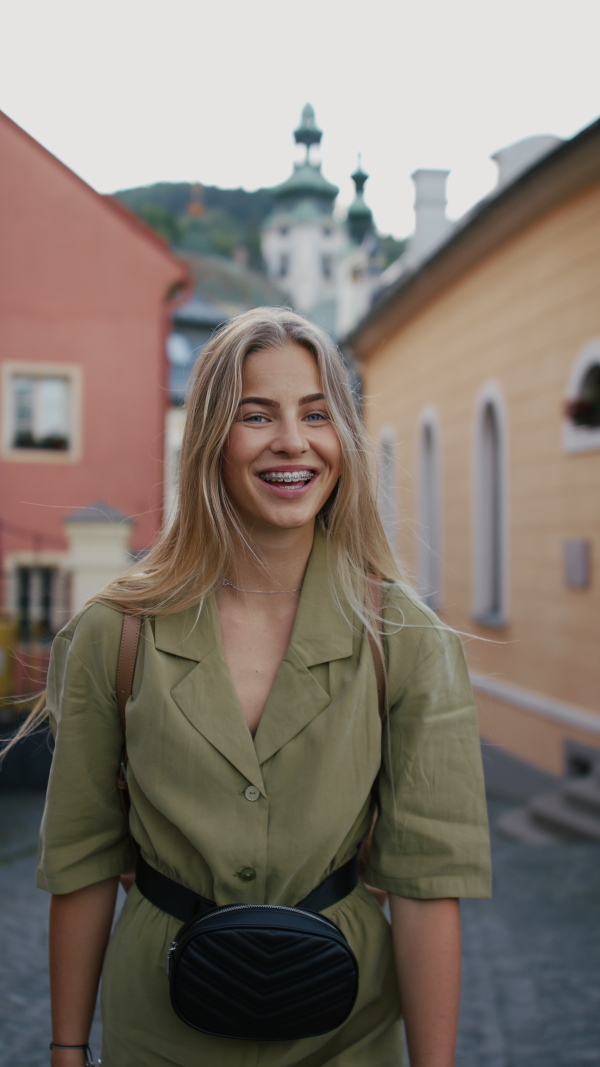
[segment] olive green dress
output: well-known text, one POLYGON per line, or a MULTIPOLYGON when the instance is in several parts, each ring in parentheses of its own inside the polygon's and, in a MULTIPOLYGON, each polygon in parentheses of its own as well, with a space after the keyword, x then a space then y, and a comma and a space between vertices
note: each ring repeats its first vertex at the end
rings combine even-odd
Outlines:
MULTIPOLYGON (((460 640, 417 600, 394 584, 385 588, 386 646, 390 715, 382 734, 373 661, 368 641, 340 609, 330 574, 325 536, 316 534, 289 646, 279 669, 254 739, 247 728, 224 657, 215 598, 209 595, 201 607, 144 622, 127 721, 132 832, 149 864, 221 905, 232 902, 295 904, 355 853, 370 824, 371 789, 379 771, 380 813, 370 854, 368 883, 401 896, 427 898, 489 895, 490 875, 487 825, 476 717, 460 640)), ((397 1067, 403 1062, 400 1012, 388 923, 371 895, 362 886, 326 912, 345 934, 360 963, 359 995, 351 1017, 337 1030, 319 1037, 287 1042, 244 1042, 211 1037, 188 1028, 171 1010, 165 964, 169 945, 181 924, 146 901, 135 887, 130 891, 107 950, 102 980, 103 1067, 366 1067, 397 1067)), ((115 782, 122 740, 115 699, 116 666, 122 623, 121 613, 96 603, 79 614, 55 639, 48 688, 51 721, 56 743, 41 834, 38 885, 53 893, 66 893, 129 869, 133 861, 115 782)))

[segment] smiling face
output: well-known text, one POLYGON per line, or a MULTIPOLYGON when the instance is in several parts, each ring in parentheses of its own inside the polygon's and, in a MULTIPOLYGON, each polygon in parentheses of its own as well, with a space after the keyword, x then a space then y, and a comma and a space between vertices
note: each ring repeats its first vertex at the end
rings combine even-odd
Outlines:
POLYGON ((229 497, 245 529, 254 536, 273 531, 313 526, 315 518, 335 488, 341 469, 341 448, 338 436, 330 420, 315 359, 305 348, 290 342, 281 348, 260 350, 249 355, 244 362, 242 397, 236 418, 223 450, 223 479, 229 497))

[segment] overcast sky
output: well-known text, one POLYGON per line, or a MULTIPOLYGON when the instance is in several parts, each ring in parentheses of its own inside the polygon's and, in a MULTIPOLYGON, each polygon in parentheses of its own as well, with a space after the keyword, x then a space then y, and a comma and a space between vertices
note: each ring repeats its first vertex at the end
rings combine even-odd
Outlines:
POLYGON ((295 151, 291 134, 306 100, 312 102, 322 131, 323 174, 341 187, 341 202, 348 204, 353 193, 349 177, 360 150, 370 178, 365 191, 380 230, 402 236, 412 230, 412 171, 420 167, 450 168, 449 213, 456 218, 495 183, 495 167, 487 158, 495 150, 530 134, 551 133, 568 138, 600 115, 598 52, 600 0, 363 0, 161 0, 5 0, 0 18, 0 108, 100 192, 160 181, 197 180, 205 184, 252 189, 279 183, 290 174, 295 151))

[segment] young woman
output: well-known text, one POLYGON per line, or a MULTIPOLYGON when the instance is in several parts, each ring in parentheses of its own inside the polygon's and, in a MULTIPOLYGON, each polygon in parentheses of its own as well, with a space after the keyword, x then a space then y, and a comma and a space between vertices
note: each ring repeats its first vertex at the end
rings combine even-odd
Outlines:
POLYGON ((488 839, 476 721, 460 640, 403 586, 378 516, 369 452, 336 347, 321 330, 287 310, 258 309, 237 318, 216 335, 200 357, 191 388, 181 462, 178 511, 172 524, 145 560, 98 595, 55 639, 47 702, 56 745, 42 830, 38 884, 51 893, 52 1067, 81 1067, 102 970, 103 1067, 335 1067, 398 1067, 402 1062, 401 1011, 413 1067, 453 1067, 460 980, 459 897, 489 895, 488 839), (359 965, 358 998, 346 1022, 329 1032, 299 1039, 250 1041, 199 1033, 180 1020, 171 1006, 165 962, 182 922, 132 887, 110 938, 119 875, 132 866, 133 856, 115 782, 123 740, 114 691, 124 613, 142 615, 142 632, 126 719, 131 833, 148 867, 218 905, 241 903, 295 905, 353 858, 371 828, 375 794, 379 811, 370 848, 367 881, 390 895, 391 928, 373 896, 360 883, 323 912, 346 937, 359 965), (382 728, 371 642, 383 627, 388 705, 382 728), (383 586, 383 617, 373 607, 383 586))

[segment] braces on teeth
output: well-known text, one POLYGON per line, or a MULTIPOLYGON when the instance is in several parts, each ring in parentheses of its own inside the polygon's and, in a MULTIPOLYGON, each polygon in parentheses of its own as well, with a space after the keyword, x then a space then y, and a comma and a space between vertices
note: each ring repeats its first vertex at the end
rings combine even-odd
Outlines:
POLYGON ((313 471, 297 471, 293 472, 277 472, 261 474, 260 476, 264 481, 279 482, 286 484, 292 484, 302 481, 306 481, 313 477, 313 471))

